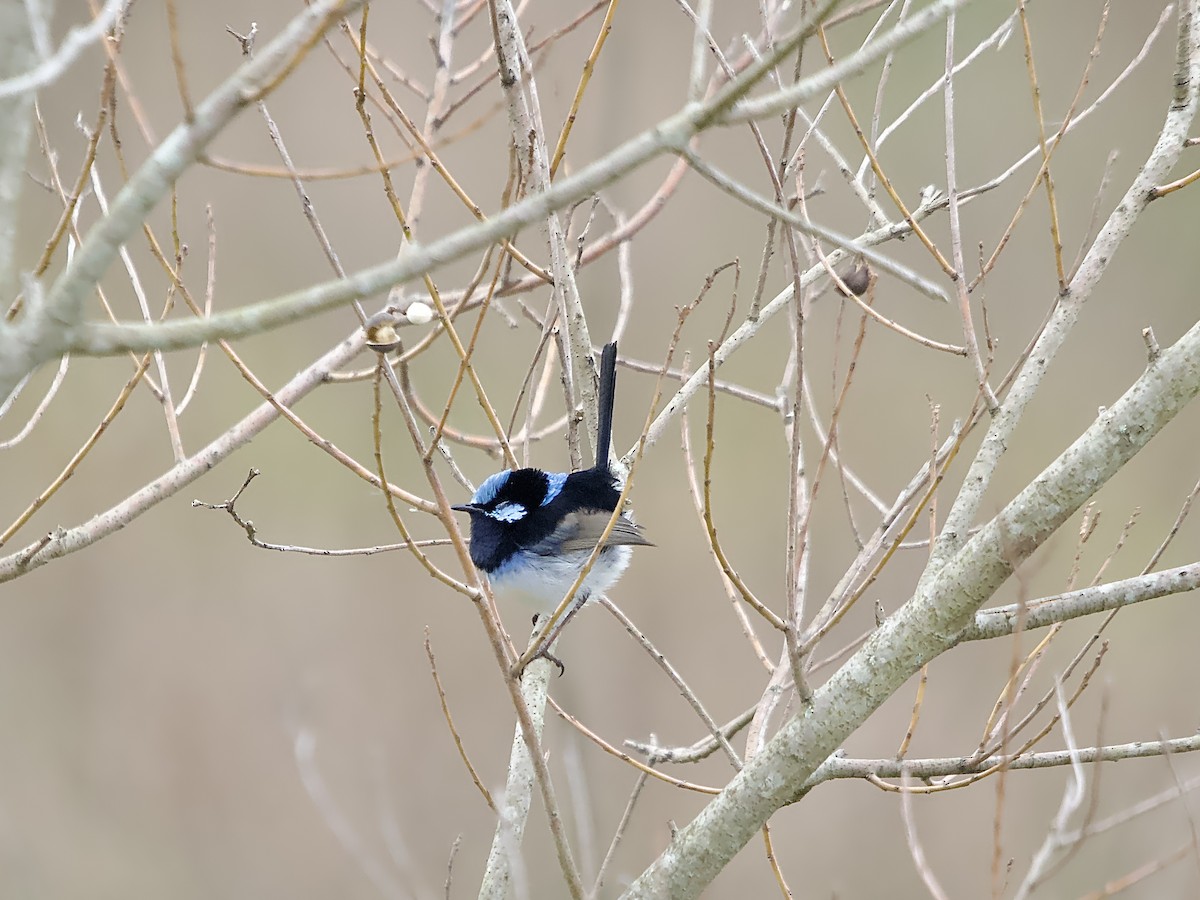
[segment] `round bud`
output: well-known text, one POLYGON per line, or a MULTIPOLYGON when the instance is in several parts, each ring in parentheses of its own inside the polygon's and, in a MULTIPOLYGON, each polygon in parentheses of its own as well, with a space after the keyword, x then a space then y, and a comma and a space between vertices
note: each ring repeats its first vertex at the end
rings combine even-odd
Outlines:
POLYGON ((426 303, 419 301, 413 301, 403 313, 409 322, 415 325, 424 325, 429 323, 434 318, 433 310, 426 303))

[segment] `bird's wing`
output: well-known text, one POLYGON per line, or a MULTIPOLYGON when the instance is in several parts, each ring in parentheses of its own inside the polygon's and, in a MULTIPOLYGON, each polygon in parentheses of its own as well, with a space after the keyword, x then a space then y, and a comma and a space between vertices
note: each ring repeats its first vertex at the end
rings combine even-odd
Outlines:
MULTIPOLYGON (((547 543, 553 543, 562 551, 593 550, 611 519, 611 512, 600 510, 584 510, 567 514, 547 543)), ((653 546, 652 542, 645 538, 641 528, 622 514, 616 520, 606 542, 606 546, 634 545, 653 546)))

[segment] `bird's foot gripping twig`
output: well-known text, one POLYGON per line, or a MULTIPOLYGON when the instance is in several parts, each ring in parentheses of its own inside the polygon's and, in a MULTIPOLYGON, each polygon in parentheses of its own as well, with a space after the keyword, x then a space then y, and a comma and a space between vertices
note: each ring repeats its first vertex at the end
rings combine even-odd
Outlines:
POLYGON ((556 665, 560 678, 565 672, 565 666, 559 657, 551 651, 566 624, 583 605, 584 601, 573 604, 556 624, 544 636, 540 636, 540 624, 546 616, 539 614, 533 616, 534 634, 533 639, 537 643, 526 650, 514 668, 514 675, 519 679, 527 667, 536 659, 544 659, 556 665))

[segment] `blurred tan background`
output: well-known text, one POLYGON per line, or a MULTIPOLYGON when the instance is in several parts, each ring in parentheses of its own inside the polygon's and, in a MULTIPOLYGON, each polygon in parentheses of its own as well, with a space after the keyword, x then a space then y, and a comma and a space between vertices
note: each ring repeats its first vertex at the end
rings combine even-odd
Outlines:
MULTIPOLYGON (((0 897, 394 897, 440 895, 454 844, 452 897, 475 894, 494 820, 465 773, 441 716, 422 644, 428 629, 457 726, 488 787, 502 785, 514 716, 474 610, 400 553, 334 560, 256 550, 224 514, 190 508, 190 500, 226 500, 253 466, 263 471, 239 505, 268 541, 337 548, 398 541, 379 496, 281 423, 207 475, 101 543, 3 586, 0 616, 0 897), (313 740, 310 768, 297 767, 296 737, 313 740), (351 854, 334 830, 354 834, 361 855, 351 854)), ((1153 205, 1118 255, 1012 444, 988 508, 993 511, 1058 453, 1144 368, 1143 326, 1167 345, 1196 319, 1196 187, 1153 205)), ((753 703, 766 683, 723 594, 688 498, 677 427, 647 453, 632 497, 656 549, 641 551, 613 597, 670 658, 721 722, 753 703)), ((179 182, 179 222, 193 292, 202 293, 208 203, 217 221, 217 308, 227 309, 331 278, 288 182, 195 168, 179 182)), ((1196 728, 1196 597, 1184 594, 1123 612, 1108 630, 1109 654, 1073 719, 1083 745, 1191 734, 1196 728)), ((929 453, 929 400, 940 404, 943 430, 971 404, 971 368, 871 326, 841 423, 841 445, 849 463, 889 501, 929 453)), ((739 317, 754 286, 766 224, 694 175, 631 246, 635 312, 621 352, 661 360, 676 317, 717 265, 740 258, 739 317)), ((796 897, 925 896, 908 853, 897 799, 864 783, 829 783, 773 821, 776 850, 796 897)), ((684 101, 692 31, 672 2, 623 4, 570 141, 567 166, 580 167, 675 110, 684 101)), ((704 730, 673 687, 605 612, 591 609, 567 631, 553 696, 611 742, 654 735, 665 744, 691 744, 704 730)), ((776 414, 720 396, 713 496, 721 535, 742 576, 778 609, 782 603, 786 448, 776 414)), ((1106 216, 1153 144, 1169 98, 1175 31, 1170 22, 1142 64, 1058 152, 1054 173, 1068 263, 1083 239, 1109 151, 1119 152, 1099 215, 1106 216)), ((1101 521, 1084 554, 1081 584, 1090 580, 1136 508, 1140 519, 1106 578, 1137 574, 1197 479, 1198 409, 1189 409, 1100 495, 1101 521)), ((75 476, 2 553, 102 512, 172 465, 160 408, 141 388, 75 476)), ((960 180, 964 187, 992 178, 1037 141, 1019 32, 957 79, 960 180)), ((29 440, 0 457, 0 505, 6 524, 61 470, 130 374, 128 360, 75 360, 63 391, 29 440)), ((267 103, 299 168, 348 167, 370 162, 349 81, 321 46, 267 103)), ((969 754, 1007 674, 1012 644, 967 645, 934 664, 911 756, 969 754)), ((551 762, 585 878, 594 875, 636 775, 556 720, 548 727, 551 762)), ((1015 359, 1056 294, 1044 196, 1039 196, 984 289, 1001 372, 1015 359)), ((990 897, 995 783, 913 802, 929 863, 953 897, 990 897)), ((1178 802, 1090 841, 1037 896, 1081 897, 1190 841, 1199 802, 1178 802)), ((179 7, 190 90, 199 98, 239 64, 239 48, 224 26, 270 38, 300 8, 297 3, 216 1, 179 7)), ((348 271, 390 258, 400 240, 377 175, 308 184, 318 214, 348 271)), ((1033 3, 1030 16, 1047 120, 1055 128, 1073 96, 1101 15, 1096 0, 1033 3)), ((162 3, 145 0, 133 8, 122 58, 159 140, 180 118, 162 3)), ((495 209, 507 167, 507 124, 493 83, 454 117, 449 133, 489 113, 480 130, 444 148, 445 162, 486 211, 495 209)), ((1066 771, 1015 774, 1006 784, 1002 853, 1016 885, 1058 808, 1066 771)), ((639 873, 702 806, 702 798, 650 783, 617 855, 605 895, 639 873)), ((41 97, 41 111, 64 174, 73 179, 84 147, 74 119, 94 120, 102 58, 95 50, 41 97)), ((265 383, 277 387, 355 326, 345 310, 237 345, 265 383)), ((881 158, 905 200, 945 180, 939 95, 886 145, 881 158)), ((182 435, 193 453, 260 402, 214 347, 182 435)), ((370 383, 323 387, 297 409, 320 432, 370 466, 370 383)), ((430 82, 432 17, 422 2, 373 5, 371 42, 413 77, 430 82)), ((527 322, 513 332, 493 312, 477 362, 498 409, 508 415, 538 335, 527 322)), ((1131 761, 1100 770, 1096 815, 1114 812, 1198 773, 1195 759, 1131 761)), ((836 478, 823 485, 813 530, 812 597, 819 604, 855 553, 836 478)), ((1157 2, 1114 4, 1085 104, 1127 66, 1163 10, 1157 2)), ((552 48, 537 77, 551 131, 565 115, 600 20, 595 16, 552 48)), ((827 418, 833 350, 843 368, 858 318, 825 297, 812 311, 808 362, 827 418)), ((1028 165, 1002 188, 962 210, 968 259, 993 246, 1036 170, 1028 165)), ((942 71, 945 33, 936 30, 901 53, 886 89, 886 122, 942 71)), ((939 340, 959 340, 958 316, 884 277, 875 302, 888 315, 939 340)), ((721 374, 769 395, 786 361, 787 331, 781 316, 721 374)), ((806 179, 825 173, 811 215, 850 235, 866 220, 827 157, 813 144, 806 179)), ((891 756, 904 735, 914 694, 910 685, 846 744, 851 756, 891 756)), ((748 130, 732 127, 706 137, 701 152, 764 194, 769 191, 748 130)), ((580 272, 594 339, 605 340, 615 319, 619 272, 611 255, 580 272)), ((1022 585, 1030 597, 1062 590, 1074 555, 1074 523, 1028 566, 1022 585)), ((250 109, 213 145, 214 156, 278 166, 261 119, 250 109)), ((709 897, 771 896, 775 882, 756 842, 711 887, 709 897)), ((21 265, 30 268, 59 213, 58 200, 31 180, 26 187, 21 265)), ((1123 893, 1136 898, 1200 896, 1200 849, 1123 893)), ((557 867, 537 803, 525 850, 531 897, 558 896, 557 867)), ((653 378, 621 370, 616 444, 631 446, 653 396, 653 378)), ((722 328, 731 289, 724 279, 688 324, 683 344, 695 364, 722 328)), ((389 475, 422 494, 423 481, 398 415, 386 410, 389 475)), ((440 409, 454 366, 444 340, 412 367, 423 396, 440 409)), ((433 237, 469 223, 460 204, 433 178, 419 233, 433 237)), ((658 184, 671 161, 661 158, 613 186, 605 196, 631 214, 658 184)), ((910 550, 871 591, 889 612, 907 599, 923 553, 910 550)), ((720 4, 714 29, 724 47, 758 31, 756 4, 720 4)), ((960 56, 991 31, 1011 4, 977 3, 959 18, 960 56)), ((1098 623, 1068 624, 1031 693, 1040 695, 1098 623)), ((576 5, 534 4, 524 22, 539 39, 575 16, 576 5)), ((482 15, 459 38, 455 68, 486 52, 490 32, 482 15)), ((44 369, 0 427, 0 439, 13 434, 51 379, 44 369)), ((1160 565, 1195 560, 1200 524, 1190 521, 1160 565)), ((836 104, 824 120, 828 134, 857 166, 854 138, 836 104)), ((147 155, 122 96, 117 123, 132 163, 147 155)), ((933 279, 938 274, 917 241, 883 249, 933 279)), ((864 122, 874 100, 876 69, 847 86, 864 122)), ((137 315, 123 275, 114 265, 105 283, 123 317, 137 315)), ((717 758, 672 774, 721 785, 730 767, 717 758)), ((131 247, 156 306, 165 283, 141 245, 131 247)), ((533 464, 566 467, 565 445, 558 438, 534 446, 533 464)), ((477 482, 498 464, 460 447, 456 459, 477 482)), ((831 34, 842 56, 860 42, 870 16, 831 34)), ((482 429, 474 399, 461 396, 452 419, 459 428, 482 429)), ((171 356, 172 385, 182 392, 195 352, 171 356)), ((439 285, 460 287, 476 260, 439 272, 439 285)), ((846 641, 871 623, 867 602, 838 633, 846 641)), ((528 611, 502 607, 510 632, 525 637, 528 611)), ((75 4, 59 4, 56 35, 80 20, 75 4)), ((778 253, 768 279, 768 298, 788 283, 778 253)), ((120 178, 109 148, 100 165, 111 196, 120 178)), ((403 151, 377 113, 374 122, 391 156, 403 151)), ((405 198, 415 171, 411 163, 393 173, 405 198)), ((703 404, 693 405, 693 440, 703 440, 703 404)), ((169 210, 151 216, 160 239, 169 235, 169 210)), ((542 260, 541 238, 530 232, 520 245, 542 260)), ((945 245, 946 217, 937 215, 929 232, 945 245)), ((45 181, 46 162, 32 154, 30 176, 45 181)), ((332 34, 332 47, 351 60, 347 40, 332 34)), ((421 103, 397 90, 418 122, 421 103)), ((876 521, 855 499, 863 530, 876 521)), ((1191 149, 1178 175, 1200 165, 1191 149)))

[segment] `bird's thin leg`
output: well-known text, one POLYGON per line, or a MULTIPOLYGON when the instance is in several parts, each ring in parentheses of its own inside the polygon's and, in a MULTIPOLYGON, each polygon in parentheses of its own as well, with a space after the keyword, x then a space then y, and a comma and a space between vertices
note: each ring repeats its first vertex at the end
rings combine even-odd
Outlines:
POLYGON ((554 644, 567 624, 584 605, 588 599, 588 595, 584 594, 575 598, 563 616, 555 625, 538 647, 537 652, 530 658, 530 662, 538 658, 545 659, 552 663, 558 668, 560 678, 565 671, 565 667, 561 660, 551 652, 551 648, 554 644))

